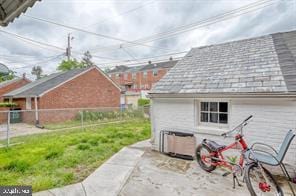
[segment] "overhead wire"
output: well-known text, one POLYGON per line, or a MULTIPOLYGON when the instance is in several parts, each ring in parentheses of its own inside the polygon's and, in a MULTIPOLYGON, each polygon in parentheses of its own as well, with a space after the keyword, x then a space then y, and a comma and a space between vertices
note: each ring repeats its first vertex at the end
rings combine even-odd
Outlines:
MULTIPOLYGON (((135 7, 133 8, 118 14, 117 16, 116 14, 116 16, 101 20, 95 23, 85 26, 84 28, 89 28, 87 27, 93 26, 99 24, 103 24, 112 19, 116 18, 120 16, 126 15, 136 11, 145 7, 148 5, 149 5, 155 2, 155 0, 152 0, 140 5, 141 6, 135 7)), ((72 31, 69 33, 73 33, 76 31, 72 31)))
MULTIPOLYGON (((145 43, 155 41, 157 40, 170 38, 173 34, 174 35, 182 33, 207 26, 226 20, 228 20, 247 13, 258 10, 271 5, 274 4, 266 4, 268 3, 275 0, 265 0, 261 1, 258 1, 254 3, 249 4, 221 14, 199 21, 191 23, 186 25, 182 25, 178 27, 170 29, 170 30, 159 33, 146 37, 140 39, 134 40, 134 42, 145 43), (246 10, 248 12, 239 13, 246 10), (255 9, 249 10, 252 8, 257 8, 255 9), (262 7, 257 7, 260 6, 262 7), (238 15, 233 15, 236 14, 238 15)), ((113 45, 111 46, 103 47, 91 49, 90 51, 94 52, 100 50, 105 50, 110 48, 114 49, 118 49, 118 45, 113 45)), ((131 47, 136 46, 128 43, 124 43, 120 45, 123 47, 131 47)))
POLYGON ((103 34, 90 31, 82 29, 82 28, 72 26, 60 23, 55 22, 50 20, 39 18, 37 17, 24 14, 23 16, 34 20, 43 22, 55 25, 69 29, 76 30, 74 31, 79 31, 85 33, 100 37, 104 38, 121 42, 124 42, 136 45, 144 46, 147 47, 160 49, 165 50, 170 50, 170 49, 158 47, 151 46, 146 44, 138 43, 131 41, 126 40, 121 38, 119 38, 112 36, 103 34))

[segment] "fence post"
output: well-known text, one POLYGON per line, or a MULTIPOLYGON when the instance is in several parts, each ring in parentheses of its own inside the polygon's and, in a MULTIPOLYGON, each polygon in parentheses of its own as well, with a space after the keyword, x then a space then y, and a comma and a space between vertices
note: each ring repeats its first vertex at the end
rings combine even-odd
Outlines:
POLYGON ((9 147, 10 143, 10 110, 8 110, 7 116, 8 114, 7 119, 7 136, 6 134, 7 138, 7 147, 9 147))
POLYGON ((81 129, 84 130, 84 118, 83 111, 80 111, 81 121, 81 129))

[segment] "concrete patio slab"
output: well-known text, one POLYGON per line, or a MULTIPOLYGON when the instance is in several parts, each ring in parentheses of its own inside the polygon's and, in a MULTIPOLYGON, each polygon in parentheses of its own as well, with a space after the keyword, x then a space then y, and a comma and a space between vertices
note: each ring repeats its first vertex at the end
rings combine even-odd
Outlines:
MULTIPOLYGON (((225 177, 221 176, 226 172, 221 169, 217 169, 211 173, 206 172, 201 169, 195 161, 188 161, 167 156, 151 150, 146 150, 145 154, 144 154, 118 196, 187 196, 249 196, 250 194, 246 186, 240 177, 240 183, 244 186, 233 189, 232 176, 230 175, 225 177)), ((291 195, 285 184, 284 189, 286 195, 291 195)))
MULTIPOLYGON (((235 196, 248 196, 250 195, 245 184, 241 181, 242 187, 232 188, 232 176, 223 177, 224 171, 218 168, 210 174, 202 170, 195 161, 188 161, 167 156, 151 150, 151 146, 148 140, 124 148, 112 157, 82 182, 76 184, 32 194, 35 196, 66 196, 70 195, 79 196, 164 196, 235 196)), ((284 186, 285 195, 290 195, 286 184, 280 184, 284 186)))

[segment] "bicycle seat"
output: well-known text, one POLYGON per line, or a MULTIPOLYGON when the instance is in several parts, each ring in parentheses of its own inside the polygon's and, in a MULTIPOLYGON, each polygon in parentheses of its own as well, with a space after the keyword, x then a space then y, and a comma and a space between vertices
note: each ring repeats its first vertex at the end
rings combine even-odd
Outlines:
POLYGON ((218 151, 223 149, 227 146, 225 145, 221 145, 217 143, 216 142, 211 140, 207 140, 207 142, 206 142, 209 147, 214 151, 218 151))

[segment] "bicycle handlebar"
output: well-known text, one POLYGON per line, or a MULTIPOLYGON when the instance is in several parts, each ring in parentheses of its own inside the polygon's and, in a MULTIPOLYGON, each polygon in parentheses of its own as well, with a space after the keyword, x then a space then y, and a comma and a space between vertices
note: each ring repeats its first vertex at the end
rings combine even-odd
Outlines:
POLYGON ((254 116, 252 115, 249 116, 249 117, 244 120, 244 122, 245 122, 249 120, 254 116))
POLYGON ((248 121, 254 116, 252 115, 251 115, 248 117, 241 123, 233 129, 232 130, 221 134, 221 136, 224 136, 225 137, 230 133, 236 130, 241 127, 241 128, 247 125, 247 121, 248 121))

